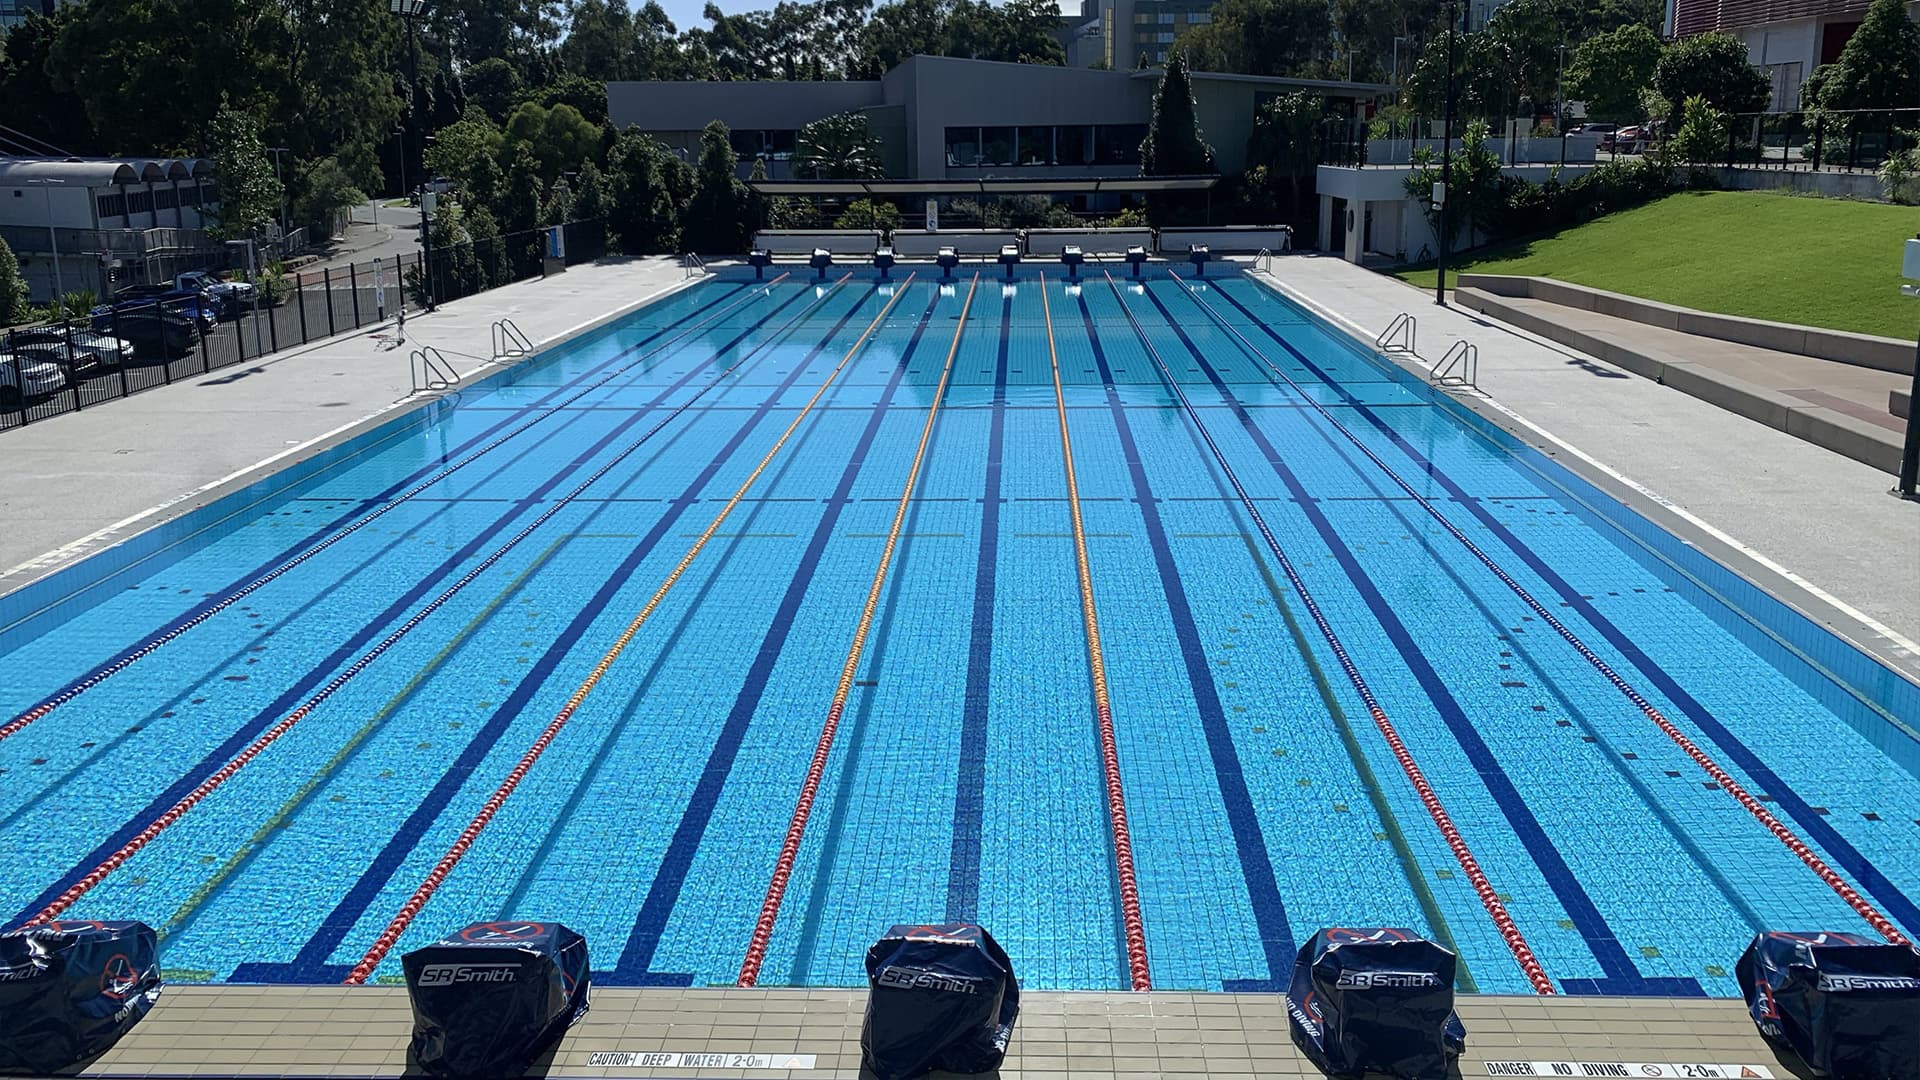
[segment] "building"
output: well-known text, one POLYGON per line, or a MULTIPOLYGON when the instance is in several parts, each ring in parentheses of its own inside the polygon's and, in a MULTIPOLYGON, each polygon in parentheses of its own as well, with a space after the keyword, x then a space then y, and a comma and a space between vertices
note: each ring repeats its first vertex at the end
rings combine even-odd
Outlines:
POLYGON ((1171 45, 1191 27, 1211 23, 1214 0, 1083 0, 1078 18, 1068 17, 1064 41, 1070 67, 1104 67, 1115 70, 1132 70, 1143 63, 1164 65, 1171 45))
MULTIPOLYGON (((618 127, 637 126, 690 158, 697 156, 700 130, 714 118, 726 124, 742 157, 764 155, 771 179, 791 178, 787 165, 800 128, 812 121, 847 111, 861 111, 881 141, 888 176, 912 179, 960 179, 988 177, 1122 176, 1135 174, 1161 71, 1101 70, 916 55, 873 81, 809 82, 609 82, 609 119, 618 127)), ((1386 85, 1261 77, 1194 72, 1192 77, 1200 124, 1225 174, 1241 171, 1256 108, 1281 93, 1304 88, 1325 95, 1343 109, 1374 101, 1392 92, 1386 85)), ((742 160, 742 176, 751 168, 751 160, 742 160)))
POLYGON ((1770 111, 1781 112, 1801 109, 1800 87, 1818 65, 1835 62, 1863 18, 1870 0, 1668 0, 1667 25, 1672 37, 1683 37, 1718 31, 1734 35, 1747 46, 1751 62, 1769 76, 1773 86, 1770 111))
POLYGON ((39 14, 50 15, 61 0, 0 0, 0 31, 25 21, 29 14, 39 14))
POLYGON ((210 159, 109 159, 0 157, 0 232, 19 260, 34 302, 46 303, 54 293, 56 251, 59 282, 68 293, 87 289, 102 297, 128 284, 166 280, 181 271, 204 266, 221 252, 218 244, 207 236, 203 214, 217 203, 210 159))

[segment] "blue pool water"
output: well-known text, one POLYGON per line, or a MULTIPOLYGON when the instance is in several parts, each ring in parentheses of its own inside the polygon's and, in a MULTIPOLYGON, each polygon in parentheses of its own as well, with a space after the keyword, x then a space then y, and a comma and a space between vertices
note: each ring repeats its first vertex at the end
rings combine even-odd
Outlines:
POLYGON ((1246 493, 1554 985, 1568 992, 1736 994, 1732 964, 1756 929, 1868 931, 1866 922, 1519 595, 1523 590, 1907 934, 1920 933, 1920 762, 1913 689, 1538 456, 1371 358, 1250 278, 1070 286, 1027 269, 1013 286, 983 274, 962 322, 971 283, 710 280, 556 349, 535 363, 331 453, 294 481, 265 486, 0 603, 0 722, 35 715, 0 744, 0 921, 26 921, 317 693, 325 699, 64 910, 69 918, 139 918, 163 932, 163 966, 177 980, 334 982, 358 961, 844 358, 845 363, 375 972, 392 980, 401 953, 470 920, 559 918, 587 936, 602 983, 731 984, 741 964, 949 354, 953 368, 767 954, 761 985, 859 983, 865 946, 893 923, 978 919, 1000 939, 1030 988, 1126 987, 1129 968, 1052 373, 1058 358, 1153 985, 1243 990, 1282 985, 1296 948, 1323 925, 1404 925, 1452 944, 1473 990, 1527 993, 1528 978, 1236 489, 1246 493), (1504 584, 1420 502, 1424 499, 1510 577, 1504 584))

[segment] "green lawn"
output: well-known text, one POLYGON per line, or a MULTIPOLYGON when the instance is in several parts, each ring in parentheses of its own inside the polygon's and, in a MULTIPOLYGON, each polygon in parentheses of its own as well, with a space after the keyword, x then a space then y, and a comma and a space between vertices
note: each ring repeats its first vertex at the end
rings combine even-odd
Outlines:
MULTIPOLYGON (((1479 252, 1461 269, 1484 273, 1542 276, 1707 311, 1911 339, 1920 325, 1920 301, 1900 295, 1903 242, 1920 231, 1920 208, 1759 192, 1685 192, 1627 211, 1619 212, 1551 236, 1479 252)), ((1402 279, 1432 289, 1436 272, 1431 267, 1399 272, 1402 279)))

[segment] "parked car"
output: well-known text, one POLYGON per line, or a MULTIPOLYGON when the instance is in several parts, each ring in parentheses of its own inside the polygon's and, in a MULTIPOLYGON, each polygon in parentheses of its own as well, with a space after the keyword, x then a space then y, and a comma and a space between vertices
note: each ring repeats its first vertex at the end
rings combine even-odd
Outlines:
POLYGON ((1618 129, 1618 125, 1610 123, 1583 123, 1567 129, 1570 136, 1585 136, 1597 138, 1602 149, 1610 148, 1613 135, 1618 129))
POLYGON ((1650 132, 1646 127, 1636 125, 1619 128, 1614 135, 1612 147, 1616 151, 1633 153, 1644 149, 1650 139, 1650 132))
POLYGON ((94 329, 103 331, 117 329, 120 337, 131 343, 135 356, 163 355, 181 356, 192 352, 199 339, 199 330, 195 320, 172 310, 149 303, 125 306, 117 312, 109 308, 96 309, 93 318, 94 329))
POLYGON ((96 331, 110 328, 101 321, 104 314, 110 319, 112 312, 118 311, 124 316, 127 312, 141 308, 150 308, 156 303, 197 323, 208 332, 216 329, 220 320, 220 306, 200 290, 178 288, 171 284, 133 286, 123 290, 114 297, 111 303, 93 309, 93 324, 96 331))
POLYGON ((173 283, 177 289, 198 291, 212 298, 227 316, 231 317, 251 306, 254 300, 255 286, 250 282, 228 280, 217 271, 199 270, 180 274, 175 277, 173 283))
POLYGON ((17 351, 30 347, 43 347, 51 350, 57 357, 56 362, 67 368, 70 376, 78 369, 119 363, 121 357, 131 355, 134 350, 132 342, 86 328, 48 325, 12 331, 0 340, 0 350, 10 349, 17 351))
POLYGON ((58 364, 38 362, 30 358, 8 353, 0 353, 0 408, 16 408, 27 401, 45 397, 63 388, 67 382, 65 374, 58 364))

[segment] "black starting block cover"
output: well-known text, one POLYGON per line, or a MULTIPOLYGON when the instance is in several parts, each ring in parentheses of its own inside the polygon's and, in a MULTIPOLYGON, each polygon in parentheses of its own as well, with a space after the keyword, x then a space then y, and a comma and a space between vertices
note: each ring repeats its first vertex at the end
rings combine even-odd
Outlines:
POLYGON ((546 922, 494 922, 473 924, 455 934, 402 957, 415 1022, 411 1051, 421 1067, 437 1076, 466 1078, 518 1076, 588 1008, 590 982, 586 939, 561 924, 546 922))
POLYGON ((1798 1055, 1816 1074, 1840 1080, 1913 1080, 1920 1077, 1920 951, 1857 934, 1765 932, 1757 935, 1736 965, 1736 975, 1759 1031, 1769 1041, 1798 1055))
POLYGON ((158 998, 162 984, 156 964, 156 935, 150 927, 138 922, 61 921, 0 934, 0 1072, 36 1074, 54 1073, 101 1055, 144 1017, 158 998))
POLYGON ((1453 1010, 1456 957, 1449 950, 1402 928, 1330 928, 1319 931, 1298 953, 1287 1000, 1293 1041, 1315 1065, 1334 1077, 1348 1078, 1372 1071, 1407 1080, 1432 1080, 1446 1076, 1451 1061, 1463 1052, 1465 1032, 1453 1010))
POLYGON ((1003 1061, 1018 1010, 1018 987, 1008 956, 983 928, 968 923, 922 926, 893 926, 866 954, 870 993, 862 1037, 863 1063, 881 1080, 904 1080, 937 1069, 961 1073, 983 1073, 998 1068, 1003 1061))

